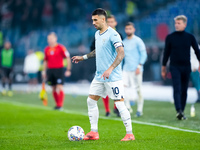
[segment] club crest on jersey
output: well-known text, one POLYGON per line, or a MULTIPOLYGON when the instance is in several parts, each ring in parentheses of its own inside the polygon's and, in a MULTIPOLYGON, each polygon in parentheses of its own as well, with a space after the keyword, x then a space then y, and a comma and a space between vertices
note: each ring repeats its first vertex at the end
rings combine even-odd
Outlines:
POLYGON ((54 55, 54 51, 50 51, 50 55, 54 55))
POLYGON ((103 39, 103 43, 105 43, 106 39, 103 39))

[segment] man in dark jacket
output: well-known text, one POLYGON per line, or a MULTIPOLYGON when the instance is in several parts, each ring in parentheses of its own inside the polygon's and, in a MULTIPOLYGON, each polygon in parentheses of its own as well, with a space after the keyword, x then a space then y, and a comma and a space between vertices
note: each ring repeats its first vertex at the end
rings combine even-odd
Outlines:
POLYGON ((199 61, 200 61, 200 53, 199 48, 197 42, 192 34, 186 32, 185 29, 187 24, 187 20, 186 16, 182 15, 181 15, 174 18, 175 22, 175 27, 176 31, 168 35, 165 42, 165 46, 163 59, 162 64, 162 70, 161 74, 164 80, 166 77, 166 65, 169 58, 170 58, 170 71, 172 76, 173 90, 174 102, 177 113, 176 117, 180 120, 185 120, 186 118, 184 115, 184 111, 186 103, 187 95, 188 84, 191 71, 190 58, 190 47, 192 46, 199 61))

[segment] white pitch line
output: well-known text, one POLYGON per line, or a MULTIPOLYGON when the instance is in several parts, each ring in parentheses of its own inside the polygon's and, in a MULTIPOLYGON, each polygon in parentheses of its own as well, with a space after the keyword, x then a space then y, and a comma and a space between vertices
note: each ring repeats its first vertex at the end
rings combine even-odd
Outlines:
MULTIPOLYGON (((196 133, 200 134, 200 131, 191 130, 178 128, 179 127, 174 127, 166 125, 162 125, 153 123, 145 122, 140 121, 132 120, 132 123, 142 124, 145 125, 154 126, 158 127, 165 128, 173 130, 181 131, 185 132, 196 133)), ((4 101, 1 100, 0 103, 10 103, 14 105, 21 106, 26 106, 30 107, 37 108, 45 110, 53 110, 52 108, 48 107, 41 106, 30 104, 26 104, 18 102, 4 101)), ((80 113, 73 111, 63 110, 65 111, 60 111, 63 112, 73 114, 83 115, 84 116, 88 116, 88 114, 86 113, 80 113)), ((122 121, 121 118, 112 118, 100 116, 99 118, 102 119, 109 120, 122 121)))

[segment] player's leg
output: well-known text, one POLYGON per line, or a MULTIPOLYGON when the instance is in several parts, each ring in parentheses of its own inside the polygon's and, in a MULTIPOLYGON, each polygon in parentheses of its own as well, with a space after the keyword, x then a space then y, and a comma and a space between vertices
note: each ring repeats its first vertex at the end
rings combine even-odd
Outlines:
POLYGON ((98 101, 100 97, 106 97, 104 84, 101 82, 99 82, 94 79, 91 84, 89 93, 89 97, 87 99, 88 111, 89 121, 90 119, 91 131, 87 134, 85 135, 84 140, 98 140, 99 138, 98 130, 98 126, 99 112, 97 102, 98 101))
POLYGON ((65 77, 64 76, 64 68, 57 68, 59 69, 54 69, 54 74, 53 72, 54 80, 54 84, 56 85, 57 101, 57 109, 62 110, 62 108, 64 103, 65 93, 64 95, 64 90, 63 86, 65 77))
POLYGON ((98 126, 99 112, 97 103, 100 97, 101 96, 93 95, 89 95, 88 99, 87 97, 88 114, 90 122, 91 127, 91 131, 84 136, 84 140, 98 140, 99 138, 98 130, 98 126))
POLYGON ((59 104, 58 98, 59 100, 58 94, 56 90, 56 85, 55 85, 50 86, 52 87, 52 93, 54 100, 56 104, 56 107, 55 105, 54 109, 58 109, 60 107, 58 106, 59 104))
POLYGON ((38 86, 37 73, 33 73, 33 78, 32 83, 33 87, 33 91, 36 92, 38 89, 37 84, 38 86))
POLYGON ((177 113, 176 118, 177 116, 177 119, 181 120, 183 116, 182 112, 181 101, 181 73, 177 67, 171 66, 170 65, 170 70, 172 77, 173 92, 174 102, 177 113))
POLYGON ((9 87, 8 96, 13 96, 12 87, 13 73, 11 68, 9 68, 7 73, 8 83, 9 86, 7 87, 9 87))
POLYGON ((6 95, 6 86, 5 88, 6 84, 6 69, 4 68, 2 68, 2 74, 1 72, 2 78, 2 89, 3 87, 2 91, 2 95, 6 95))
POLYGON ((56 89, 58 96, 58 102, 57 106, 60 108, 62 108, 64 103, 65 94, 64 93, 64 89, 62 84, 58 84, 56 85, 56 89))
POLYGON ((57 109, 58 105, 58 95, 56 89, 56 79, 54 74, 55 70, 56 69, 47 69, 47 80, 48 86, 49 84, 52 88, 52 93, 54 100, 56 104, 57 105, 53 108, 57 109))
POLYGON ((120 141, 126 141, 135 140, 135 138, 132 132, 132 125, 130 112, 129 112, 124 103, 124 99, 123 98, 120 100, 115 100, 115 102, 116 106, 119 111, 120 115, 126 129, 126 136, 120 141))
POLYGON ((102 98, 105 110, 106 114, 105 116, 110 116, 110 112, 109 103, 109 97, 107 95, 106 98, 102 98))
POLYGON ((131 84, 130 78, 131 80, 131 72, 127 72, 125 71, 123 72, 123 76, 124 90, 124 101, 126 106, 130 113, 134 112, 133 111, 130 104, 131 97, 132 95, 131 90, 131 86, 130 82, 131 84))
POLYGON ((141 73, 137 75, 134 75, 135 77, 134 76, 135 80, 136 85, 135 83, 137 94, 138 94, 137 103, 137 109, 136 116, 139 117, 143 115, 143 110, 144 100, 142 94, 141 88, 142 84, 142 78, 143 74, 141 71, 141 73))
POLYGON ((118 81, 114 82, 109 82, 105 83, 106 91, 107 91, 110 98, 114 100, 117 108, 118 109, 123 122, 126 129, 126 136, 120 141, 124 141, 135 140, 135 138, 132 132, 132 126, 130 113, 125 105, 123 95, 124 97, 124 86, 122 81, 118 81))
MULTIPOLYGON (((181 108, 183 113, 185 108, 187 97, 187 92, 189 80, 190 74, 191 72, 190 67, 184 67, 183 71, 182 69, 181 80, 181 108)), ((185 119, 187 118, 182 118, 185 119)))

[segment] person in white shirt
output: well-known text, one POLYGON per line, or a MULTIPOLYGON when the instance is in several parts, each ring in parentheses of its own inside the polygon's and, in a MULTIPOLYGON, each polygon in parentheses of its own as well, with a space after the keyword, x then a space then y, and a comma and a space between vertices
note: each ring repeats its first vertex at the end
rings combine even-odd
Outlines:
POLYGON ((35 92, 37 89, 37 85, 38 81, 37 80, 37 72, 38 72, 40 67, 40 63, 38 59, 36 54, 35 54, 33 50, 29 50, 28 53, 29 54, 25 57, 24 66, 24 70, 23 68, 24 73, 28 75, 29 80, 28 84, 29 84, 28 92, 35 92))
POLYGON ((197 91, 198 98, 197 99, 196 103, 200 103, 200 74, 198 68, 199 70, 199 62, 194 52, 194 50, 191 46, 191 51, 190 55, 191 53, 190 59, 191 57, 191 72, 190 77, 193 85, 197 91))

